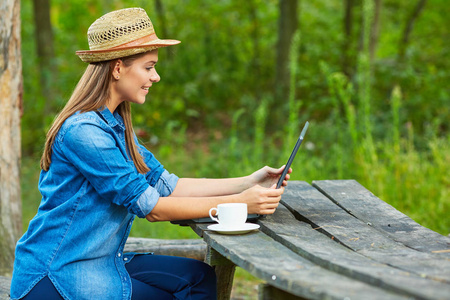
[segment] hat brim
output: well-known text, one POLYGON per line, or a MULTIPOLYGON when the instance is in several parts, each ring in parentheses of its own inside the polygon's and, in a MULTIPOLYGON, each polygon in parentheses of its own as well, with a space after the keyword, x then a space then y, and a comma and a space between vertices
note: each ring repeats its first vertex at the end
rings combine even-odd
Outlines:
POLYGON ((99 50, 84 50, 76 51, 76 55, 78 55, 83 62, 89 62, 87 63, 106 61, 129 56, 150 51, 160 48, 179 44, 181 42, 177 40, 157 39, 150 42, 137 45, 133 46, 117 47, 109 49, 99 50))

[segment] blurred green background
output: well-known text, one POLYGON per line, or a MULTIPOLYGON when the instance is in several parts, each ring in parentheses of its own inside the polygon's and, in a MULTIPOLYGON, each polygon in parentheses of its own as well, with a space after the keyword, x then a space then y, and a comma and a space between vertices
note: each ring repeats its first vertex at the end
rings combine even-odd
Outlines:
MULTIPOLYGON (((139 6, 147 11, 160 38, 173 38, 183 41, 179 46, 159 50, 158 69, 162 81, 153 86, 144 105, 132 107, 135 129, 140 139, 170 171, 182 177, 226 177, 247 175, 265 165, 280 166, 284 164, 305 121, 311 123, 306 139, 294 163, 292 179, 308 181, 326 179, 355 179, 379 197, 425 226, 446 235, 450 233, 450 182, 449 87, 450 77, 449 8, 447 0, 383 0, 309 1, 264 0, 234 1, 230 0, 152 1, 101 0, 93 1, 62 0, 21 2, 24 93, 24 112, 22 122, 23 157, 22 178, 24 229, 36 211, 40 198, 37 188, 39 161, 47 130, 56 114, 65 104, 86 66, 74 53, 88 48, 86 33, 89 25, 101 15, 115 9, 139 6), (37 11, 38 2, 48 2, 48 9, 37 11)), ((152 225, 138 219, 131 235, 158 238, 195 238, 189 229, 164 223, 152 225)))
MULTIPOLYGON (((55 115, 65 104, 86 66, 74 53, 88 48, 86 34, 88 27, 96 18, 112 10, 136 6, 144 8, 152 20, 159 38, 181 39, 181 45, 160 50, 158 69, 162 81, 153 86, 144 105, 132 107, 135 129, 140 139, 170 171, 182 177, 227 177, 247 175, 265 165, 277 167, 284 164, 305 121, 311 123, 306 139, 294 163, 292 179, 308 181, 327 179, 355 179, 375 194, 426 227, 445 235, 450 234, 450 178, 448 170, 450 163, 449 106, 450 58, 450 9, 446 0, 297 0, 204 0, 178 1, 168 0, 138 1, 116 0, 25 0, 21 2, 24 93, 24 112, 22 120, 22 190, 24 231, 41 201, 38 190, 39 162, 47 131, 55 115)), ((155 238, 198 238, 189 228, 171 225, 167 222, 149 224, 146 220, 136 220, 130 235, 155 238)), ((256 286, 260 281, 239 269, 233 291, 234 299, 256 299, 256 286)))

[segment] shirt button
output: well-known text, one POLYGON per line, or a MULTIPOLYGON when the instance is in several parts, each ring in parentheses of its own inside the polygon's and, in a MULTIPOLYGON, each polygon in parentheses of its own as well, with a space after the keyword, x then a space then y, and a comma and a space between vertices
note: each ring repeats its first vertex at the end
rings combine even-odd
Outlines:
POLYGON ((120 257, 121 257, 121 253, 118 253, 117 256, 120 257))
POLYGON ((124 261, 128 261, 128 258, 126 257, 125 256, 124 261))

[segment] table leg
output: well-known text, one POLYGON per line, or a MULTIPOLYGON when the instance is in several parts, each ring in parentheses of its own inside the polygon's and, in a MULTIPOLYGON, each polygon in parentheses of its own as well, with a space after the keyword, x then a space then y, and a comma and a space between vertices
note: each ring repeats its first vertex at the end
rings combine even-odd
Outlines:
POLYGON ((217 300, 228 300, 230 299, 236 265, 232 262, 210 247, 208 246, 206 255, 205 262, 214 267, 217 278, 217 300))

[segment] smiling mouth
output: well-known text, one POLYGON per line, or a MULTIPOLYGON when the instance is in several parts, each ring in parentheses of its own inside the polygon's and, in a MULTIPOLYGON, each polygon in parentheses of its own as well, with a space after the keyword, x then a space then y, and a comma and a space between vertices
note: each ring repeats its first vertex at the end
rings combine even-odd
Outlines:
POLYGON ((147 91, 149 90, 149 87, 143 87, 141 88, 147 91))

